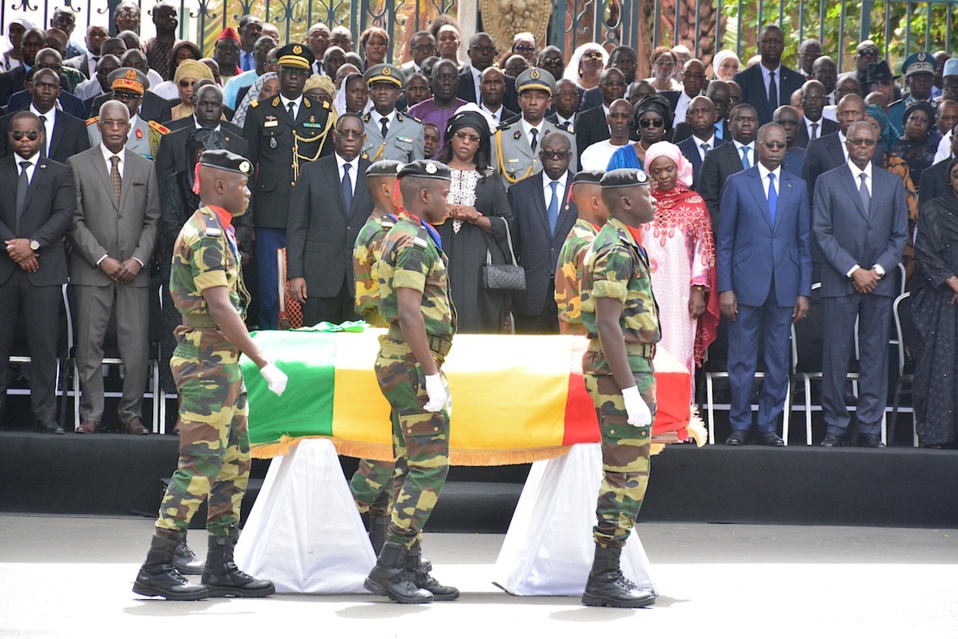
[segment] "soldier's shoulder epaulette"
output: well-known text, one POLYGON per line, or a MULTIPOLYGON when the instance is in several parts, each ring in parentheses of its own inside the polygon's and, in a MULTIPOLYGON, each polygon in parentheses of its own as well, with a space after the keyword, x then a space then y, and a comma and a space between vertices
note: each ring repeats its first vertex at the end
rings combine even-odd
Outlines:
MULTIPOLYGON (((569 125, 567 129, 565 131, 570 134, 573 134, 574 136, 574 127, 573 125, 569 125)), ((561 131, 563 129, 557 129, 561 131)))
POLYGON ((368 112, 363 116, 363 121, 364 123, 368 123, 370 120, 371 114, 372 113, 368 112))
POLYGON ((395 224, 391 219, 387 218, 386 219, 380 222, 381 227, 386 230, 392 229, 395 225, 395 224))
POLYGON ((222 237, 222 231, 216 219, 215 215, 205 214, 203 216, 206 225, 203 232, 206 237, 222 237))
POLYGON ((413 121, 417 123, 422 124, 422 120, 414 116, 408 114, 397 113, 397 117, 401 122, 405 118, 413 121))
POLYGON ((99 117, 97 115, 86 120, 86 125, 89 126, 89 125, 97 123, 99 121, 99 117))
POLYGON ((423 248, 429 248, 429 234, 427 230, 422 226, 417 229, 417 234, 413 241, 413 245, 423 248))
POLYGON ((254 109, 258 107, 259 103, 259 101, 257 100, 252 100, 249 107, 254 109))
POLYGON ((150 128, 154 130, 163 135, 170 133, 171 129, 155 121, 151 120, 150 119, 149 124, 150 128))
POLYGON ((305 107, 309 108, 312 106, 311 103, 308 98, 304 96, 303 99, 303 103, 305 107))
POLYGON ((271 103, 272 107, 276 107, 280 105, 281 101, 280 96, 275 96, 271 103))

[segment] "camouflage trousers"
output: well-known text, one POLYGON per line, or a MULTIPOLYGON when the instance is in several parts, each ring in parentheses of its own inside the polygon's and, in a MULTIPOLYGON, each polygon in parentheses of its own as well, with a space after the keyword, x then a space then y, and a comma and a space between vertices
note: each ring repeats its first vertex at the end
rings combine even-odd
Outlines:
MULTIPOLYGON (((648 484, 651 426, 633 427, 627 423, 627 415, 621 391, 611 374, 597 374, 586 370, 584 377, 586 387, 595 404, 600 428, 604 477, 600 488, 596 509, 597 523, 593 530, 595 542, 602 547, 620 547, 625 544, 641 508, 648 484)), ((644 359, 648 364, 648 371, 638 372, 633 364, 634 379, 642 396, 655 416, 656 387, 650 361, 644 359)))
POLYGON ((395 463, 391 461, 385 461, 369 459, 361 459, 357 470, 352 477, 349 485, 355 501, 361 513, 368 512, 373 515, 383 516, 390 512, 392 501, 393 484, 392 477, 395 471, 395 463))
POLYGON ((199 506, 208 498, 207 528, 212 535, 226 535, 239 524, 241 502, 247 486, 251 467, 247 414, 247 395, 239 362, 218 363, 173 355, 171 359, 171 369, 180 398, 178 426, 180 430, 179 462, 160 507, 156 528, 160 531, 186 532, 189 523, 199 506))
MULTIPOLYGON (((395 458, 394 485, 394 499, 391 524, 387 536, 387 541, 411 546, 421 538, 421 532, 436 504, 448 473, 450 420, 446 410, 436 413, 425 412, 422 407, 428 399, 425 387, 425 374, 406 345, 383 336, 380 340, 381 346, 375 366, 376 376, 382 392, 392 408, 393 444, 395 458)), ((434 353, 440 365, 442 358, 434 353)))

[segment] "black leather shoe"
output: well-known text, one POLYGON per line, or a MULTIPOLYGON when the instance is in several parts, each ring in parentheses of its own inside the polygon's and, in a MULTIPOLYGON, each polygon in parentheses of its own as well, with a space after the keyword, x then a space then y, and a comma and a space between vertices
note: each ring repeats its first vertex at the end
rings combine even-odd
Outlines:
POLYGON ((781 438, 774 432, 762 432, 757 434, 756 438, 760 444, 767 446, 778 447, 786 446, 782 438, 781 438))
POLYGON ((859 436, 858 443, 859 447, 870 448, 884 448, 885 444, 881 440, 880 435, 874 434, 863 434, 859 436))
POLYGON ((746 438, 748 434, 748 431, 742 430, 733 430, 728 438, 727 437, 726 444, 728 446, 741 446, 745 444, 746 438))
POLYGON ((38 432, 49 434, 56 434, 60 435, 64 434, 64 430, 56 420, 50 419, 46 419, 44 420, 37 420, 36 425, 38 432))
POLYGON ((829 432, 821 443, 821 447, 838 447, 842 446, 842 440, 841 436, 829 432))

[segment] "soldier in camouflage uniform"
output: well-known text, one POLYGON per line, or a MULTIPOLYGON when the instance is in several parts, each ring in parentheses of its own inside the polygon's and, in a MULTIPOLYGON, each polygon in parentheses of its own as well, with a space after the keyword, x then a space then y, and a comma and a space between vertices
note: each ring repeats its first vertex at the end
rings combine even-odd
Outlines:
MULTIPOLYGON (((395 161, 383 160, 373 163, 366 171, 367 184, 374 204, 372 213, 358 235, 353 254, 356 311, 367 323, 375 327, 386 327, 387 323, 381 316, 379 310, 379 259, 383 240, 387 232, 392 229, 398 217, 398 208, 393 201, 393 191, 398 172, 404 164, 395 161)), ((391 509, 392 477, 395 467, 394 462, 368 459, 361 459, 357 470, 350 481, 351 490, 360 512, 369 514, 369 535, 375 554, 379 554, 385 542, 391 509)))
POLYGON ((245 212, 251 195, 246 185, 252 170, 251 162, 226 150, 204 152, 200 160, 200 194, 204 206, 195 212, 179 234, 174 247, 169 294, 184 320, 176 331, 177 346, 170 363, 180 398, 180 461, 162 501, 151 547, 132 588, 137 594, 185 601, 220 596, 263 597, 274 593, 273 583, 241 573, 232 560, 242 499, 248 481, 251 462, 247 421, 247 397, 239 361, 241 351, 255 361, 273 393, 282 394, 287 377, 263 356, 245 328, 244 317, 249 297, 243 284, 238 251, 231 220, 245 212), (209 550, 201 585, 190 584, 172 565, 173 554, 195 511, 208 496, 209 550))
POLYGON ((364 584, 368 590, 402 603, 426 603, 434 600, 451 600, 459 597, 459 590, 439 584, 421 566, 421 531, 439 498, 449 467, 449 394, 440 368, 450 349, 456 329, 456 315, 449 289, 447 263, 438 234, 428 223, 438 223, 446 217, 446 199, 450 189, 451 170, 438 162, 419 160, 408 164, 399 172, 400 188, 405 209, 396 224, 384 237, 379 267, 380 313, 389 325, 388 333, 380 338, 380 349, 375 366, 378 383, 392 410, 396 492, 387 538, 377 562, 364 584))
POLYGON ((555 300, 557 304, 560 334, 586 334, 580 318, 580 283, 582 279, 582 267, 586 253, 600 228, 605 224, 608 218, 608 213, 601 198, 601 187, 599 183, 605 171, 581 171, 574 175, 571 196, 577 207, 578 219, 568 235, 560 251, 555 277, 555 300))
POLYGON ((651 276, 648 258, 639 241, 641 224, 652 221, 655 209, 647 175, 640 170, 622 169, 606 173, 601 179, 602 197, 611 217, 598 233, 586 255, 581 290, 581 320, 591 341, 583 359, 583 372, 587 389, 594 402, 599 419, 604 473, 597 504, 597 523, 594 528, 595 556, 582 599, 586 606, 641 607, 654 603, 655 594, 637 587, 623 576, 619 567, 620 555, 641 507, 648 483, 651 433, 656 398, 652 359, 661 334, 657 306, 651 286, 651 276))

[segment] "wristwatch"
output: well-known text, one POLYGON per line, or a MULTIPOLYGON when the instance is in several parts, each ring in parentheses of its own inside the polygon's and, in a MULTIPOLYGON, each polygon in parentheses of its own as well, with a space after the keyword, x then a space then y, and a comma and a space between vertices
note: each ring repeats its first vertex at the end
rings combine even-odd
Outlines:
POLYGON ((35 240, 30 240, 29 246, 32 251, 38 251, 40 247, 39 241, 35 240))

